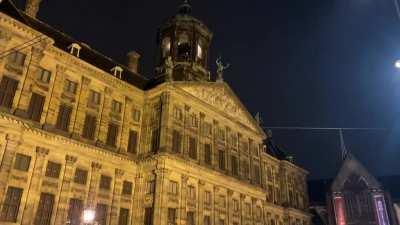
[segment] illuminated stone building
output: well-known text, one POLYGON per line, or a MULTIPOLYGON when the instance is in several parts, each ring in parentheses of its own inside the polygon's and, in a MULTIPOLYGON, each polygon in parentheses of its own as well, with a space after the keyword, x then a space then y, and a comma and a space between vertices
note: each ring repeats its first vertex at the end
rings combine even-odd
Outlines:
POLYGON ((208 51, 213 35, 204 24, 191 16, 191 6, 185 1, 179 8, 179 12, 161 26, 158 36, 159 61, 154 78, 148 79, 138 73, 139 53, 129 52, 127 65, 120 64, 36 18, 41 0, 27 0, 25 11, 18 10, 10 0, 2 0, 0 4, 0 174, 0 224, 44 225, 81 224, 82 209, 91 208, 96 209, 96 221, 103 225, 309 225, 306 171, 281 157, 269 154, 274 146, 263 144, 271 141, 222 78, 223 68, 219 70, 219 79, 215 80, 208 69, 208 51))

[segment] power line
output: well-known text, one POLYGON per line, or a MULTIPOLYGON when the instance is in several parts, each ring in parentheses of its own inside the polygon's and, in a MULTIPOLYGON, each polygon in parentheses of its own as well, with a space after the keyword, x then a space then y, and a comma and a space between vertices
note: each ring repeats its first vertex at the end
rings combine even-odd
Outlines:
POLYGON ((350 127, 345 128, 337 127, 304 127, 298 126, 300 127, 263 127, 264 129, 277 130, 333 130, 337 131, 344 130, 368 130, 381 131, 385 131, 389 129, 385 128, 368 127, 364 128, 350 127))
POLYGON ((47 39, 47 37, 43 35, 39 35, 41 36, 36 36, 36 37, 28 41, 17 46, 10 48, 12 49, 6 50, 0 53, 0 59, 6 57, 12 53, 12 52, 21 50, 32 46, 43 41, 43 40, 47 39))

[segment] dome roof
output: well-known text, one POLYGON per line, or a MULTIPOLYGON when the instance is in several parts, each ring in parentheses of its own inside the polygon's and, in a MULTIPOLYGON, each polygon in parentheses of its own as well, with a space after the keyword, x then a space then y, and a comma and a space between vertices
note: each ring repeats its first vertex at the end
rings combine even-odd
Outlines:
POLYGON ((182 4, 179 6, 178 11, 175 15, 170 18, 161 26, 161 30, 169 28, 173 26, 181 26, 183 27, 188 26, 193 27, 193 26, 197 27, 200 32, 207 36, 211 37, 212 33, 204 23, 196 18, 192 16, 192 8, 188 1, 189 0, 184 0, 182 4))

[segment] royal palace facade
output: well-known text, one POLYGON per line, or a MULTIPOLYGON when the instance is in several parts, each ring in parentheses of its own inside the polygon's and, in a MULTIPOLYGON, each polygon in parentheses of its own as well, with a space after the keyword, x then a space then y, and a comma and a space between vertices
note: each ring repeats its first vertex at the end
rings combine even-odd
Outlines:
POLYGON ((88 208, 96 209, 95 220, 100 225, 304 225, 310 224, 306 180, 307 172, 284 158, 270 154, 269 137, 242 104, 222 78, 224 66, 219 59, 217 77, 213 79, 208 69, 208 50, 213 35, 204 24, 191 16, 191 6, 185 1, 179 8, 178 13, 161 25, 158 36, 158 64, 153 78, 148 79, 138 73, 139 53, 129 52, 127 65, 120 64, 36 18, 41 0, 27 0, 25 10, 18 10, 11 0, 2 0, 0 4, 0 218, 0 224, 45 225, 82 224, 82 211, 88 208))

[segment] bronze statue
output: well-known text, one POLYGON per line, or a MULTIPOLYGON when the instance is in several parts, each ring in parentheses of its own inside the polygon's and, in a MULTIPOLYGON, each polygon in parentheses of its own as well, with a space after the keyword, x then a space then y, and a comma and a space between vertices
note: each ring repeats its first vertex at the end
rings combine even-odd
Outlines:
POLYGON ((229 63, 225 65, 223 63, 221 57, 218 57, 216 61, 217 67, 217 81, 223 81, 223 72, 230 67, 230 64, 229 63))

